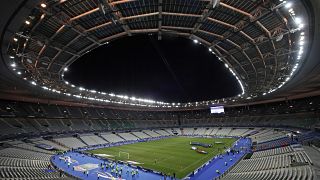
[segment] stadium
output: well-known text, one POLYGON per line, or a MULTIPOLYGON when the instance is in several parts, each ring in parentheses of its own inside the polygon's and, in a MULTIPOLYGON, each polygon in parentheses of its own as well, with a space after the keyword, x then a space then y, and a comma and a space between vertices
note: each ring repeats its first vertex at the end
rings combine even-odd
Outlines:
POLYGON ((315 180, 320 179, 320 58, 320 0, 1 0, 0 33, 0 179, 9 180, 62 179, 113 180, 154 180, 179 179, 202 180, 315 180))

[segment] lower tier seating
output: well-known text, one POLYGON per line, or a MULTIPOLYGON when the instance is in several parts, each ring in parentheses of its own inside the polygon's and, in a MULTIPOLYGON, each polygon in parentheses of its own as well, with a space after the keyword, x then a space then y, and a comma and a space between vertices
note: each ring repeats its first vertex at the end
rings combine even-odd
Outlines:
POLYGON ((313 180, 313 172, 310 166, 298 166, 296 167, 290 167, 278 169, 264 170, 260 171, 248 172, 227 173, 225 176, 220 179, 225 180, 313 180))

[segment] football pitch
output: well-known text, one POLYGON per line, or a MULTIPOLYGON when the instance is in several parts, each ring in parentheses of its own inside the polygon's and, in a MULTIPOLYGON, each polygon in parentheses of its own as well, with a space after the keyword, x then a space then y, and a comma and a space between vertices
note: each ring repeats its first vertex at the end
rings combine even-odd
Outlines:
POLYGON ((233 138, 207 138, 177 137, 173 137, 154 141, 144 142, 107 148, 92 150, 87 152, 95 154, 102 154, 111 155, 115 160, 130 161, 134 161, 142 164, 138 164, 140 166, 167 174, 172 176, 174 172, 177 178, 183 178, 191 172, 199 167, 210 159, 216 155, 224 152, 225 148, 229 148, 237 140, 233 138), (201 154, 191 149, 192 145, 190 145, 190 141, 211 144, 214 146, 210 148, 198 147, 202 150, 206 151, 208 154, 201 154), (214 144, 216 142, 221 142, 221 144, 214 144), (124 153, 120 153, 120 157, 118 152, 126 152, 124 153), (127 158, 129 153, 129 159, 127 158))

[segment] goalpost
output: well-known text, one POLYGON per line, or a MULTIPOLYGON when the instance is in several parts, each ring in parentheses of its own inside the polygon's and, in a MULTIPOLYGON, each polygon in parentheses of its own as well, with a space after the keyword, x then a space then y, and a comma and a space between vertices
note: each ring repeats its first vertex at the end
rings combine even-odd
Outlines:
POLYGON ((127 155, 127 159, 129 159, 130 155, 128 152, 120 151, 119 152, 119 157, 121 157, 121 154, 126 154, 127 155))

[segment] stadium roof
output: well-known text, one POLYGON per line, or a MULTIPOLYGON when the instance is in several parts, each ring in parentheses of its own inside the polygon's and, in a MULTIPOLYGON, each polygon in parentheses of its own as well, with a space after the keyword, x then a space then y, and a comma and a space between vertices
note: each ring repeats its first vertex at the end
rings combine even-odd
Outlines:
POLYGON ((87 102, 107 104, 117 104, 121 106, 174 107, 202 107, 216 103, 239 104, 295 96, 302 96, 319 94, 319 63, 316 59, 319 45, 319 30, 315 23, 319 17, 318 12, 313 10, 320 6, 317 0, 304 1, 260 0, 237 1, 233 0, 116 0, 58 0, 36 1, 26 0, 19 2, 8 1, 5 6, 1 7, 1 17, 7 24, 1 24, 1 75, 1 86, 2 98, 20 99, 29 97, 34 98, 58 99, 66 101, 87 102), (114 94, 81 88, 64 81, 63 74, 71 64, 83 55, 100 46, 122 37, 148 33, 156 34, 160 40, 163 35, 170 34, 184 37, 206 46, 212 53, 216 54, 238 81, 242 89, 242 93, 233 98, 174 104, 145 99, 129 97, 125 95, 114 94))

